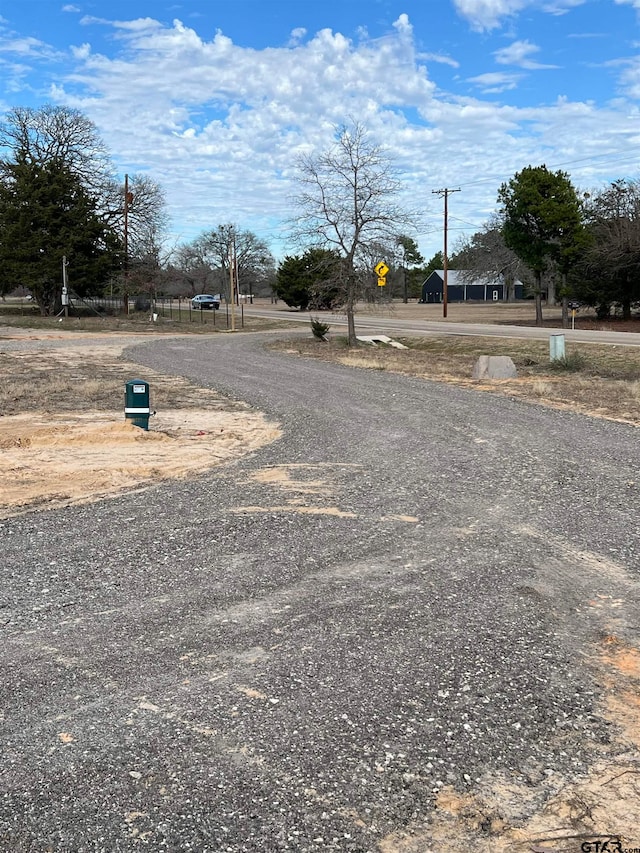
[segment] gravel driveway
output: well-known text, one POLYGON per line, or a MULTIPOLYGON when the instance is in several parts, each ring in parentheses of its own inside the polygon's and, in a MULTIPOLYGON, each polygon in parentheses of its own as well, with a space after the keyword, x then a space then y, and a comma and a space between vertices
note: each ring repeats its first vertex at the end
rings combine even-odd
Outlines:
POLYGON ((638 431, 634 428, 378 371, 360 371, 264 351, 259 338, 222 336, 157 341, 127 350, 128 359, 164 372, 184 375, 256 406, 281 423, 284 438, 231 467, 98 503, 16 518, 0 524, 2 547, 1 583, 3 750, 0 766, 0 851, 359 851, 426 850, 435 807, 444 790, 473 794, 500 781, 530 789, 529 810, 595 762, 626 748, 600 707, 603 685, 594 662, 603 636, 633 645, 638 619, 638 431), (400 840, 400 829, 423 842, 400 840))

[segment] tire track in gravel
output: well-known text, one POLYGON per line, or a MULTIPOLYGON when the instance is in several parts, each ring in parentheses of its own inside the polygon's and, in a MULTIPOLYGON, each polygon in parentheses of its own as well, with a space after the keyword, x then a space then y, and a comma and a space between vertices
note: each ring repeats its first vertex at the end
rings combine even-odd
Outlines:
MULTIPOLYGON (((501 544, 510 536, 520 543, 520 567, 527 566, 530 576, 517 589, 543 605, 565 628, 553 628, 571 646, 570 636, 579 626, 580 640, 574 653, 580 666, 582 656, 589 657, 596 677, 607 684, 607 697, 599 703, 599 712, 619 727, 621 741, 633 747, 620 763, 610 755, 601 761, 588 779, 574 788, 556 782, 532 808, 526 820, 512 805, 523 800, 523 791, 504 782, 497 787, 484 781, 481 789, 506 815, 495 823, 477 818, 492 808, 480 808, 472 795, 445 797, 442 788, 437 794, 438 814, 443 815, 440 840, 451 848, 456 834, 461 845, 481 842, 487 833, 503 840, 491 850, 510 849, 549 830, 546 844, 566 844, 578 825, 584 836, 605 829, 625 835, 630 844, 639 789, 632 773, 640 740, 640 717, 636 703, 628 702, 623 713, 610 714, 616 690, 629 697, 628 680, 639 679, 633 643, 637 642, 638 562, 632 528, 617 518, 629 509, 628 483, 634 479, 624 452, 614 460, 609 460, 607 430, 584 418, 568 418, 566 427, 534 441, 527 419, 544 428, 545 412, 526 405, 518 411, 507 401, 493 406, 475 395, 462 395, 426 382, 422 387, 427 407, 416 408, 415 383, 409 382, 412 394, 389 390, 390 382, 402 386, 402 380, 352 371, 350 384, 341 370, 287 360, 253 347, 232 346, 221 348, 232 356, 221 361, 234 367, 216 371, 215 386, 261 405, 288 425, 290 413, 298 411, 305 389, 308 409, 317 417, 317 429, 329 408, 351 439, 351 465, 365 467, 380 450, 375 421, 386 420, 388 440, 383 454, 378 457, 386 475, 379 477, 379 489, 394 494, 407 464, 416 466, 416 448, 425 448, 430 462, 447 454, 447 435, 458 434, 465 453, 473 452, 469 467, 480 458, 512 471, 510 484, 500 475, 491 500, 484 500, 465 530, 470 550, 478 530, 493 524, 501 531, 501 544), (478 420, 467 412, 462 426, 457 417, 442 418, 439 430, 429 426, 429 404, 459 412, 459 395, 481 410, 478 420), (576 540, 576 515, 585 529, 609 544, 605 551, 592 551, 583 535, 576 540), (538 524, 529 522, 530 513, 519 514, 513 486, 526 501, 533 495, 538 524), (600 790, 602 776, 615 776, 620 771, 625 789, 600 790), (607 493, 602 483, 593 490, 594 471, 615 482, 617 494, 607 493), (591 809, 580 815, 566 803, 572 799, 591 798, 591 809), (516 415, 518 435, 513 437, 510 418, 486 413, 492 407, 516 415), (599 508, 595 514, 598 524, 591 528, 581 509, 591 502, 599 508), (563 817, 568 828, 559 832, 544 823, 545 809, 552 825, 563 817), (612 642, 619 655, 617 662, 605 649, 612 642), (388 459, 396 462, 396 482, 390 474, 388 459), (371 401, 378 399, 380 414, 371 413, 371 401), (559 506, 566 518, 549 518, 559 506), (415 433, 411 442, 407 442, 406 423, 415 433), (622 561, 610 560, 611 552, 624 554, 622 561), (581 462, 582 476, 574 470, 581 462), (581 505, 571 512, 572 501, 581 505), (625 546, 618 547, 621 532, 625 546)), ((425 849, 415 844, 435 843, 438 832, 432 828, 425 836, 415 829, 419 842, 409 834, 382 843, 381 850, 425 849)), ((316 442, 312 427, 306 441, 311 448, 316 442)), ((472 491, 478 488, 478 478, 467 478, 472 491)), ((621 430, 633 444, 633 431, 621 430)), ((286 467, 285 484, 289 490, 289 471, 286 467)), ((439 502, 447 501, 446 486, 439 502)), ((265 478, 268 468, 254 476, 265 478)), ((480 486, 481 501, 487 490, 480 486)))

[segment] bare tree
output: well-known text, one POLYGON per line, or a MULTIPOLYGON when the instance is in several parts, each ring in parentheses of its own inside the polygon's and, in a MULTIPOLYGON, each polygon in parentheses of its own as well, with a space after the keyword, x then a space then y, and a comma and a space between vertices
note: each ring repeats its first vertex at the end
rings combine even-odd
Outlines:
MULTIPOLYGON (((82 182, 84 189, 95 195, 102 195, 105 185, 113 172, 108 152, 93 122, 77 110, 66 107, 46 105, 38 109, 19 107, 10 110, 0 126, 0 147, 12 155, 19 154, 24 161, 30 164, 48 165, 52 163, 62 163, 82 182)), ((0 157, 0 169, 4 168, 6 161, 4 157, 0 157)))
MULTIPOLYGON (((113 167, 105 145, 92 121, 79 111, 68 107, 46 105, 38 109, 17 107, 11 110, 0 125, 0 152, 4 149, 9 157, 0 156, 0 171, 18 155, 29 164, 46 165, 61 163, 76 176, 86 190, 95 198, 98 211, 106 225, 122 233, 124 216, 124 184, 114 177, 113 167)), ((157 237, 166 227, 166 204, 164 192, 157 182, 145 175, 131 175, 129 182, 128 224, 132 255, 136 254, 140 243, 140 253, 145 252, 151 236, 157 237)))
POLYGON ((30 288, 44 314, 56 310, 62 293, 61 266, 65 257, 74 272, 72 283, 76 291, 90 292, 102 288, 120 261, 120 243, 118 235, 104 216, 103 192, 111 177, 111 167, 105 147, 93 123, 77 110, 61 107, 45 106, 39 109, 17 108, 9 111, 0 125, 0 188, 2 196, 1 235, 2 265, 6 280, 14 276, 20 282, 30 281, 30 288))
POLYGON ((485 224, 484 229, 459 243, 455 255, 455 262, 463 277, 475 278, 479 275, 487 277, 502 277, 505 285, 506 301, 510 302, 515 300, 515 281, 527 281, 531 275, 530 270, 512 249, 506 246, 502 232, 502 223, 498 217, 494 217, 485 224))
POLYGON ((133 260, 143 257, 154 251, 163 240, 167 225, 167 213, 165 193, 162 187, 149 176, 137 174, 128 176, 127 185, 128 196, 125 202, 125 184, 117 180, 110 180, 104 187, 102 202, 104 217, 111 227, 124 236, 125 220, 125 206, 127 217, 127 245, 128 253, 133 260))
POLYGON ((256 284, 275 273, 275 261, 266 243, 250 231, 240 230, 234 224, 224 224, 209 232, 205 232, 199 239, 202 243, 208 263, 221 274, 221 290, 228 292, 230 258, 235 258, 238 290, 252 295, 256 284))
MULTIPOLYGON (((124 257, 126 267, 129 256, 138 268, 157 271, 166 224, 166 205, 163 189, 148 176, 133 175, 128 185, 127 200, 123 183, 116 178, 107 150, 94 124, 78 110, 66 107, 47 105, 37 109, 19 107, 11 110, 0 125, 0 180, 7 180, 15 163, 20 162, 39 170, 63 167, 73 176, 91 201, 95 214, 121 245, 117 247, 120 252, 126 237, 127 249, 124 257), (125 209, 127 214, 127 226, 125 230, 125 209)), ((125 280, 125 291, 129 288, 125 280)))
POLYGON ((220 275, 218 270, 214 269, 211 265, 205 238, 201 236, 190 243, 179 246, 176 251, 171 271, 173 275, 185 282, 188 287, 188 295, 192 297, 197 294, 218 291, 220 282, 220 275))
POLYGON ((589 240, 585 247, 580 260, 580 270, 582 281, 577 281, 577 291, 588 303, 599 305, 602 314, 613 304, 621 306, 623 319, 631 319, 632 305, 640 300, 640 180, 619 179, 588 198, 585 209, 589 240))
POLYGON ((292 227, 293 238, 301 244, 337 250, 341 256, 340 283, 347 317, 349 346, 357 345, 354 316, 357 301, 374 279, 366 254, 371 245, 386 246, 392 252, 398 233, 412 223, 412 217, 395 203, 401 185, 385 151, 373 142, 363 124, 355 123, 351 126, 338 129, 336 141, 329 149, 317 156, 303 156, 298 163, 300 192, 295 199, 300 215, 292 227))

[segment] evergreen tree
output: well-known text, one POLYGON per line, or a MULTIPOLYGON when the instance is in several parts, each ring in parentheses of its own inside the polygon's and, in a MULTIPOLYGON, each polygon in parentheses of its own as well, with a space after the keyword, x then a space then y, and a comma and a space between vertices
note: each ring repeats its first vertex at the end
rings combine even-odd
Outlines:
POLYGON ((499 188, 498 200, 502 205, 504 241, 507 247, 513 250, 533 272, 535 279, 536 324, 542 325, 542 275, 552 262, 564 265, 582 233, 582 217, 580 203, 567 174, 561 171, 551 172, 544 165, 539 167, 527 167, 499 188))
POLYGON ((120 242, 125 243, 125 210, 127 218, 127 257, 139 271, 150 269, 148 261, 155 252, 164 223, 164 196, 160 187, 148 178, 134 175, 128 185, 128 193, 114 175, 105 146, 92 122, 78 110, 65 107, 46 105, 37 109, 17 107, 7 112, 0 124, 0 244, 6 265, 0 292, 12 288, 15 281, 31 286, 43 312, 52 311, 51 300, 55 303, 56 279, 61 289, 62 256, 66 255, 69 262, 69 283, 76 292, 98 291, 107 273, 119 259, 123 261, 120 242), (60 265, 55 275, 48 274, 43 281, 44 261, 60 265))
POLYGON ((274 290, 275 294, 291 307, 296 307, 306 311, 309 306, 319 310, 332 308, 341 301, 340 278, 341 267, 339 255, 336 251, 319 248, 311 248, 301 256, 287 256, 278 268, 274 290))
POLYGON ((286 303, 289 307, 298 308, 303 311, 307 310, 311 296, 308 282, 305 275, 305 265, 302 256, 286 256, 278 268, 274 290, 275 295, 286 303))
POLYGON ((71 288, 79 294, 95 292, 103 285, 119 262, 119 241, 97 214, 95 203, 74 173, 56 158, 43 163, 29 161, 25 156, 19 156, 14 163, 5 163, 0 188, 0 265, 3 270, 3 285, 6 292, 20 285, 30 289, 43 315, 53 313, 61 302, 63 257, 67 260, 71 288))

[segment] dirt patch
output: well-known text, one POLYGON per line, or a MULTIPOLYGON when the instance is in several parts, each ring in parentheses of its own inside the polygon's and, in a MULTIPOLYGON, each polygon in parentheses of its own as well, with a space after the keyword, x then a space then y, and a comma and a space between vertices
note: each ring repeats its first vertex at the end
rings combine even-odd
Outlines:
POLYGON ((606 755, 606 747, 602 747, 603 757, 591 769, 587 776, 579 780, 565 780, 552 772, 546 775, 544 768, 532 768, 532 779, 525 781, 504 776, 482 778, 474 792, 462 792, 449 786, 435 792, 434 810, 427 826, 410 826, 405 831, 387 836, 379 844, 380 853, 465 853, 470 850, 491 853, 549 853, 556 851, 634 850, 640 848, 640 763, 637 758, 640 745, 640 652, 612 635, 606 635, 594 661, 596 675, 604 686, 600 711, 613 725, 616 736, 616 757, 606 755), (609 847, 601 847, 609 839, 609 847))
MULTIPOLYGON (((311 464, 299 463, 271 466, 260 469, 250 476, 253 481, 265 486, 267 500, 272 500, 273 494, 284 497, 284 502, 235 507, 230 511, 241 514, 274 514, 326 515, 342 518, 357 518, 354 513, 326 503, 336 497, 336 483, 334 473, 336 469, 343 471, 347 469, 357 471, 360 466, 346 462, 311 464)), ((379 522, 399 522, 414 524, 420 522, 417 517, 401 514, 391 514, 379 517, 379 522)))
POLYGON ((259 470, 251 477, 257 482, 276 486, 286 492, 307 495, 329 496, 333 490, 331 485, 324 479, 313 478, 303 475, 318 472, 319 465, 296 464, 273 466, 259 470))
POLYGON ((120 359, 122 350, 136 339, 117 338, 108 343, 98 340, 82 340, 73 335, 39 337, 21 334, 12 340, 12 349, 0 353, 0 519, 39 507, 53 507, 90 501, 168 479, 194 475, 242 456, 279 437, 278 427, 250 408, 176 377, 165 377, 120 359), (158 413, 150 419, 148 432, 124 419, 124 382, 141 374, 150 382, 152 402, 158 413), (54 348, 50 342, 65 339, 65 348, 54 348))

